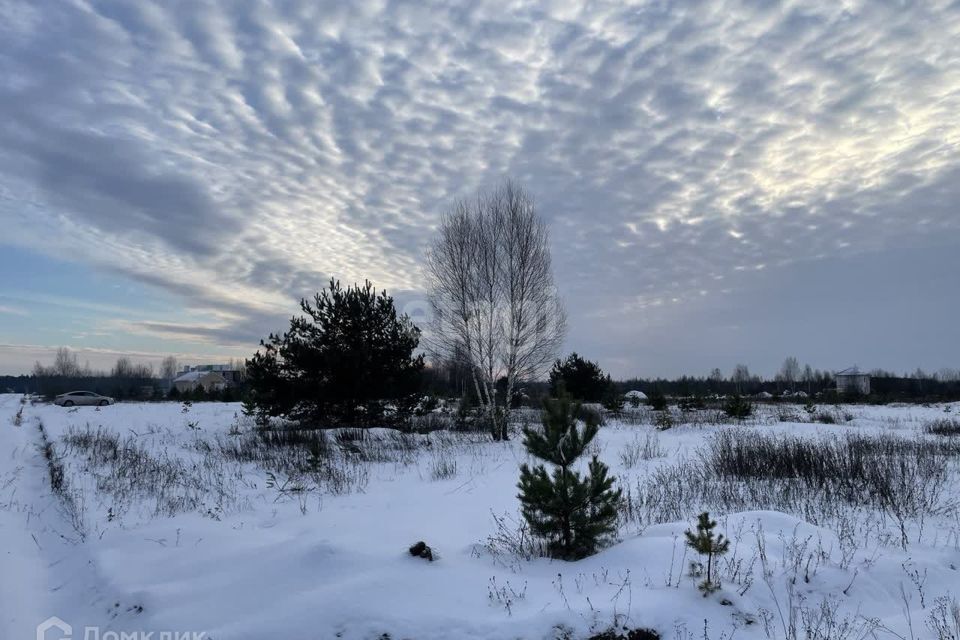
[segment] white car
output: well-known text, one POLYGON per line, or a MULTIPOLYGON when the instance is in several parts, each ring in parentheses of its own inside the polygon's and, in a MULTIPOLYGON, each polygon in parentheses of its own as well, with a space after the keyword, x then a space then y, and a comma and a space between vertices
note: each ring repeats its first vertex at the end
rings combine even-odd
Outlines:
POLYGON ((81 405, 92 406, 106 406, 116 403, 113 398, 100 395, 93 392, 85 391, 75 391, 59 395, 54 400, 54 404, 64 407, 81 406, 81 405))

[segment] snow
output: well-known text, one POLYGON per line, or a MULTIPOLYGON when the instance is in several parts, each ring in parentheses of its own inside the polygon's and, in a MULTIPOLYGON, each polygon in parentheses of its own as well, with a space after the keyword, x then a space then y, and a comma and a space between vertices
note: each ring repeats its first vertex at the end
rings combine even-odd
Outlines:
MULTIPOLYGON (((761 611, 774 612, 769 637, 785 637, 777 611, 792 601, 816 608, 825 597, 850 619, 872 618, 891 631, 876 637, 909 637, 908 612, 917 638, 927 637, 924 623, 939 596, 960 595, 960 522, 943 519, 928 522, 921 540, 904 551, 896 544, 864 543, 849 563, 841 562, 839 533, 788 514, 766 511, 719 514, 720 528, 733 542, 727 560, 741 560, 743 577, 726 579, 720 592, 704 599, 686 569, 692 558, 682 543, 695 518, 640 528, 624 525, 618 543, 577 563, 492 556, 484 543, 496 530, 493 514, 516 519, 518 466, 526 459, 518 438, 506 443, 489 442, 482 434, 437 433, 414 437, 416 449, 390 452, 351 470, 358 479, 348 492, 308 489, 300 493, 278 490, 287 477, 277 473, 272 486, 262 465, 218 456, 215 445, 239 440, 250 427, 237 404, 124 403, 101 408, 25 404, 21 426, 12 424, 21 397, 0 395, 0 548, 0 639, 32 638, 36 624, 55 614, 77 627, 96 626, 103 631, 202 631, 211 639, 340 638, 450 639, 552 638, 558 624, 581 634, 606 627, 614 620, 657 629, 664 638, 702 637, 705 621, 711 638, 766 639, 761 611), (155 459, 184 463, 184 482, 163 499, 132 491, 119 498, 109 491, 110 475, 92 466, 79 448, 67 446, 67 435, 90 431, 128 438, 155 459), (39 451, 41 422, 63 464, 73 507, 50 491, 45 461, 39 451), (409 555, 406 548, 422 539, 440 555, 433 563, 409 555), (164 510, 179 495, 196 498, 181 510, 164 510), (792 569, 800 562, 813 563, 813 571, 792 569), (766 572, 757 556, 760 547, 766 551, 766 572)), ((648 424, 607 424, 598 435, 598 452, 626 490, 658 468, 689 456, 726 425, 681 426, 658 433, 648 424), (626 465, 620 453, 644 438, 655 438, 664 455, 626 465)), ((915 434, 926 420, 960 413, 960 405, 845 407, 855 418, 839 425, 778 422, 770 415, 757 418, 748 427, 770 433, 797 433, 812 438, 851 432, 915 434)), ((376 429, 369 437, 390 449, 393 433, 376 429)), ((960 499, 960 482, 951 484, 960 499)))
POLYGON ((2 552, 0 567, 0 638, 13 640, 35 638, 35 626, 55 613, 78 620, 92 619, 100 614, 99 610, 106 607, 102 592, 98 591, 99 570, 88 554, 92 550, 88 545, 76 544, 77 538, 60 511, 57 499, 50 492, 46 466, 37 449, 39 443, 34 426, 25 418, 18 427, 12 418, 20 407, 20 396, 0 394, 0 531, 0 548, 2 552))

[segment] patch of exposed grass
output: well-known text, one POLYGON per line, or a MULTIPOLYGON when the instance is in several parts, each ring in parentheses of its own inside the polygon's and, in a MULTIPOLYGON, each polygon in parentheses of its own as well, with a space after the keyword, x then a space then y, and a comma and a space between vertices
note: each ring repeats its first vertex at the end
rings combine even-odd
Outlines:
POLYGON ((960 436, 960 420, 954 419, 941 418, 925 423, 923 429, 925 433, 934 435, 951 437, 954 436, 960 436))

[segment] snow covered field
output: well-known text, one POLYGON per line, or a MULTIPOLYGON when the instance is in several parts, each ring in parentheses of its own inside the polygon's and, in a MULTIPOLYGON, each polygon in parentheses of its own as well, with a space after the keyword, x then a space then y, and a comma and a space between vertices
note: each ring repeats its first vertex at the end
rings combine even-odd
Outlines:
POLYGON ((236 404, 122 404, 101 408, 22 404, 20 395, 0 396, 0 639, 35 638, 35 625, 54 614, 73 626, 74 639, 89 627, 106 632, 201 632, 213 639, 408 638, 412 640, 463 638, 505 639, 586 638, 615 624, 655 629, 663 638, 937 638, 936 617, 950 621, 949 603, 960 596, 960 439, 926 434, 922 427, 933 419, 960 417, 960 405, 825 408, 839 424, 812 423, 802 407, 764 408, 741 427, 703 419, 658 432, 642 417, 601 427, 597 449, 628 497, 618 542, 597 555, 573 564, 512 554, 508 529, 519 524, 516 486, 519 464, 526 459, 518 436, 508 443, 493 443, 482 434, 401 435, 381 429, 362 436, 344 433, 325 446, 307 436, 264 443, 236 404), (845 503, 835 495, 808 500, 782 490, 769 494, 727 489, 704 492, 708 482, 687 482, 683 475, 707 465, 698 456, 724 435, 744 433, 798 436, 841 445, 852 433, 938 443, 937 468, 919 495, 903 502, 845 503), (715 513, 732 549, 720 560, 722 590, 704 599, 697 590, 683 536, 701 508, 715 513), (422 539, 440 556, 434 563, 409 556, 406 548, 422 539))

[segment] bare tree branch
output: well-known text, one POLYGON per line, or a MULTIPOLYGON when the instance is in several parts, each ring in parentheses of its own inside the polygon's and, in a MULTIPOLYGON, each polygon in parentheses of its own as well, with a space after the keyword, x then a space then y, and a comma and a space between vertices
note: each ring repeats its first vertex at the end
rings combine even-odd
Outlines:
POLYGON ((471 370, 476 393, 490 421, 495 437, 506 438, 511 398, 518 382, 540 376, 556 355, 566 332, 566 315, 554 286, 547 228, 537 214, 533 199, 516 183, 507 181, 492 191, 479 193, 475 199, 459 201, 443 219, 439 234, 428 255, 427 271, 434 321, 428 344, 440 356, 466 366, 471 370), (497 399, 496 384, 502 377, 507 381, 505 398, 497 399))

